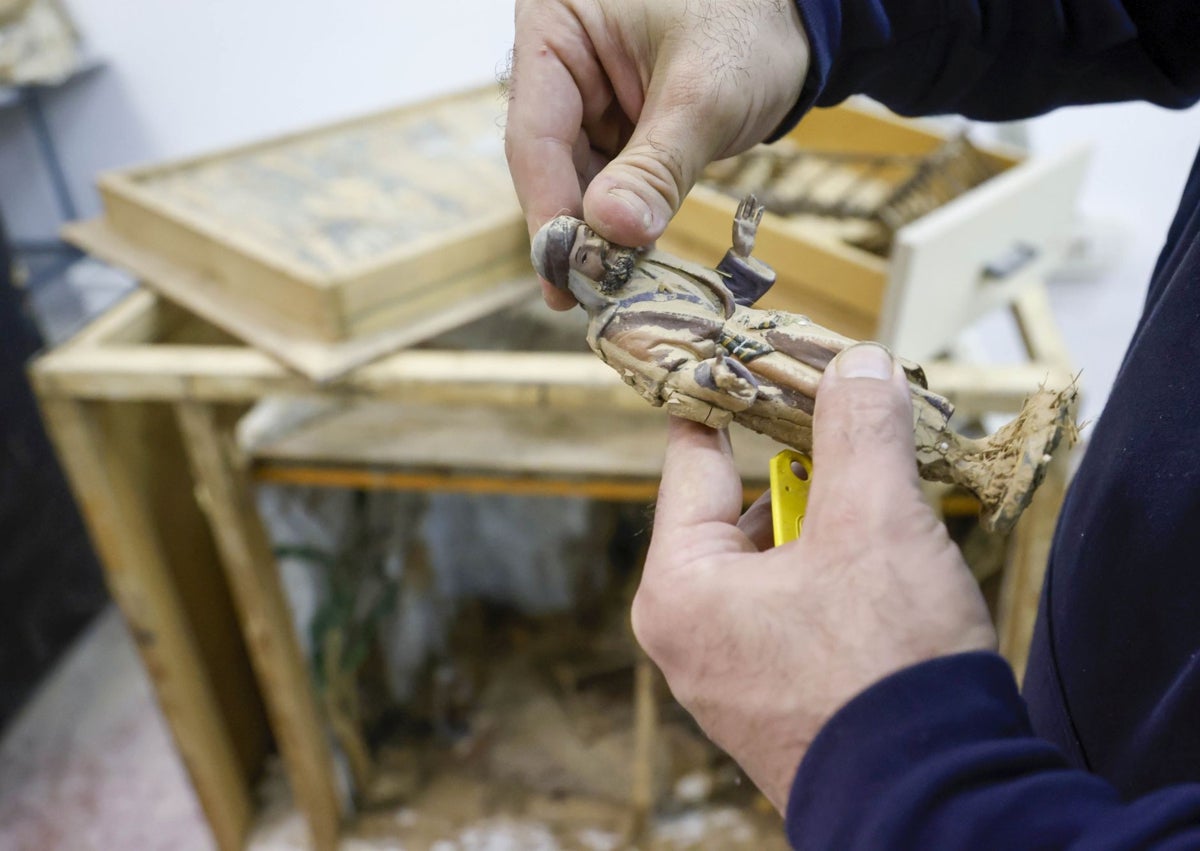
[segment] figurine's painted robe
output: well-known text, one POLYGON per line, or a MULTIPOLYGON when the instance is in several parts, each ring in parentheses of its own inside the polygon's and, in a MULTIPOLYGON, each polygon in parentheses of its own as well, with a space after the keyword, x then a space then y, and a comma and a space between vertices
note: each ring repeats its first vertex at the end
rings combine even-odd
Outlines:
MULTIPOLYGON (((667 405, 672 412, 718 428, 735 419, 782 442, 808 448, 814 399, 821 373, 836 354, 855 341, 812 323, 807 317, 780 311, 758 310, 738 303, 755 299, 774 282, 774 273, 764 265, 729 253, 715 271, 654 250, 643 255, 629 281, 606 307, 592 310, 588 341, 592 349, 653 405, 667 405)), ((917 365, 905 364, 915 392, 929 403, 928 416, 941 428, 954 410, 948 401, 925 390, 925 377, 917 365)))

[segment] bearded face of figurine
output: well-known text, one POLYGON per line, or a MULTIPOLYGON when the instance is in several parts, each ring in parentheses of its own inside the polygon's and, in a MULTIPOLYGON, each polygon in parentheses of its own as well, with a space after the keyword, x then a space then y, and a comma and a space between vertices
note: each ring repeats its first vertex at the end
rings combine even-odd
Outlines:
POLYGON ((532 251, 532 262, 539 275, 558 287, 570 291, 580 303, 589 308, 608 303, 618 296, 634 272, 640 251, 615 245, 597 234, 583 222, 570 216, 559 216, 542 227, 534 237, 532 251))

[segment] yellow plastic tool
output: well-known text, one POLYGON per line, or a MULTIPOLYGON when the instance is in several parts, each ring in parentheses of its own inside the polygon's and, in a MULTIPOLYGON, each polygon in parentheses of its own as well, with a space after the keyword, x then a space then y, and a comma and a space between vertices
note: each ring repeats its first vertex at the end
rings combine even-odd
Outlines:
POLYGON ((812 461, 807 455, 793 450, 783 450, 773 457, 770 463, 770 483, 774 540, 777 546, 796 539, 800 535, 806 510, 812 473, 812 461))

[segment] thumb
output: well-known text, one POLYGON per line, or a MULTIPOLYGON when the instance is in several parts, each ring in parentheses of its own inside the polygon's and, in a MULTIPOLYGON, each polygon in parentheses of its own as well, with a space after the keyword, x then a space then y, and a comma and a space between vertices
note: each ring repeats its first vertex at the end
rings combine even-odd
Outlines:
POLYGON ((592 180, 583 199, 584 219, 606 238, 624 246, 645 246, 659 237, 706 165, 728 144, 727 135, 736 122, 724 120, 719 116, 719 99, 703 91, 703 74, 688 70, 689 63, 667 61, 665 56, 658 67, 671 69, 653 80, 630 140, 620 153, 592 180))
POLYGON ((906 375, 884 347, 873 343, 861 343, 844 350, 826 369, 816 395, 813 429, 813 481, 810 497, 809 523, 819 529, 821 514, 843 516, 851 510, 864 523, 880 522, 894 516, 907 498, 921 499, 915 457, 911 396, 906 375))

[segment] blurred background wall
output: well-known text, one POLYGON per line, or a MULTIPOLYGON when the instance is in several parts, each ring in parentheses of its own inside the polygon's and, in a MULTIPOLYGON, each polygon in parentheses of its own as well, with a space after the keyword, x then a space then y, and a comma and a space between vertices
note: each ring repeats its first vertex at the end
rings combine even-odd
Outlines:
MULTIPOLYGON (((498 0, 453 0, 433 3, 410 0, 289 0, 170 0, 67 0, 89 50, 105 67, 47 100, 50 124, 83 214, 94 214, 99 208, 91 183, 97 170, 194 153, 487 82, 503 68, 512 40, 512 5, 498 0)), ((38 167, 36 147, 20 112, 0 112, 0 198, 13 238, 46 237, 54 231, 57 219, 51 191, 38 167)))

